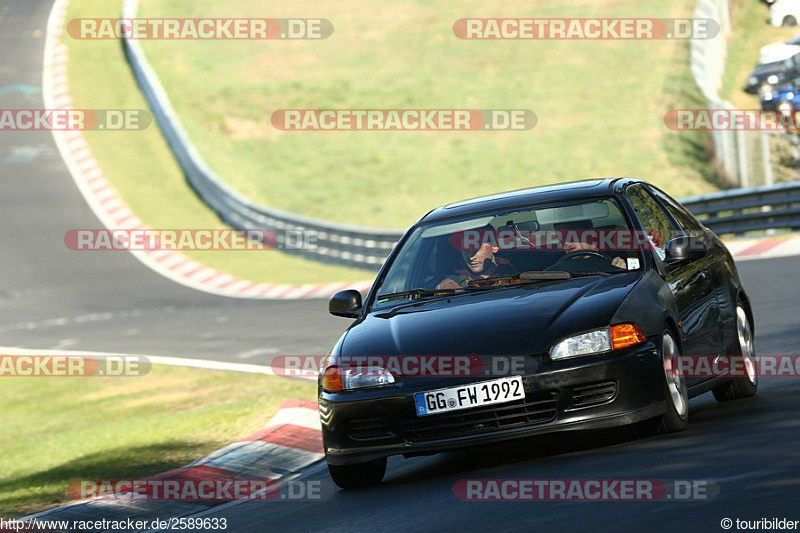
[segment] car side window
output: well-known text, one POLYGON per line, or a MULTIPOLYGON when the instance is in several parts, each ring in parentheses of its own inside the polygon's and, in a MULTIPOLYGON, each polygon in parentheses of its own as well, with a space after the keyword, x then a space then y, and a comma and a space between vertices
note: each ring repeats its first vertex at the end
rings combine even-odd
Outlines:
POLYGON ((650 194, 640 185, 635 185, 628 188, 626 193, 655 251, 659 258, 663 260, 665 256, 666 243, 670 240, 678 229, 671 220, 669 215, 658 204, 650 194))
POLYGON ((658 189, 652 188, 651 190, 653 194, 666 208, 681 228, 686 235, 702 236, 704 232, 704 228, 695 217, 676 201, 658 189))

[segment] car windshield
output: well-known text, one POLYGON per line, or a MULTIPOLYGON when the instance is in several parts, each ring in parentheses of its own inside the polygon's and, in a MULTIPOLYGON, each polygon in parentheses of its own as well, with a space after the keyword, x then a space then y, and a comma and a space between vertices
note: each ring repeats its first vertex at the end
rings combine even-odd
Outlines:
POLYGON ((502 288, 520 284, 534 284, 550 280, 592 275, 608 275, 640 269, 643 262, 642 251, 652 245, 652 237, 644 232, 633 231, 615 199, 605 198, 547 204, 490 212, 422 224, 415 228, 398 252, 379 286, 373 308, 381 308, 400 301, 502 288))

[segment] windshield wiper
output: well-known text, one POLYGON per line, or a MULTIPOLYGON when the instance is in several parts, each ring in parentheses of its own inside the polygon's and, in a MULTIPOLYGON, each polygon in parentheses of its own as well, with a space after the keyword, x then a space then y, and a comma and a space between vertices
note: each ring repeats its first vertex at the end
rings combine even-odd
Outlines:
POLYGON ((466 288, 481 288, 504 287, 518 285, 531 281, 566 280, 575 277, 580 277, 596 275, 608 276, 617 272, 595 271, 584 271, 580 272, 558 271, 539 270, 535 271, 528 271, 512 275, 492 277, 469 281, 466 288))
POLYGON ((515 285, 530 281, 561 280, 571 278, 570 273, 562 271, 528 271, 511 275, 491 277, 473 280, 468 283, 466 287, 480 287, 478 288, 515 285))
POLYGON ((620 272, 624 272, 627 270, 621 270, 617 272, 599 271, 584 271, 572 272, 570 273, 571 277, 579 277, 599 275, 606 276, 614 274, 620 272))
POLYGON ((564 279, 568 279, 571 277, 571 273, 566 271, 556 271, 558 270, 550 271, 544 270, 542 271, 527 271, 520 274, 520 279, 541 280, 564 279))
POLYGON ((461 289, 426 289, 416 288, 410 290, 391 293, 383 294, 377 296, 377 302, 383 302, 392 300, 405 298, 414 299, 419 299, 424 297, 449 294, 453 294, 458 290, 463 290, 461 289))

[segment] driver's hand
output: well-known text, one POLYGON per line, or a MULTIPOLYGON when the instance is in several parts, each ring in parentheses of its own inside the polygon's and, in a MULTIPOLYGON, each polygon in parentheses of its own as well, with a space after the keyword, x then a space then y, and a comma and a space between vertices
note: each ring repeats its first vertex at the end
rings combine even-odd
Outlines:
POLYGON ((583 250, 596 250, 597 246, 588 243, 582 242, 569 242, 565 247, 565 252, 571 252, 583 250))
POLYGON ((622 258, 617 256, 613 258, 612 262, 611 262, 613 266, 623 269, 627 268, 626 262, 622 258))
POLYGON ((450 278, 446 278, 436 286, 435 290, 446 289, 457 289, 461 287, 457 282, 450 278))

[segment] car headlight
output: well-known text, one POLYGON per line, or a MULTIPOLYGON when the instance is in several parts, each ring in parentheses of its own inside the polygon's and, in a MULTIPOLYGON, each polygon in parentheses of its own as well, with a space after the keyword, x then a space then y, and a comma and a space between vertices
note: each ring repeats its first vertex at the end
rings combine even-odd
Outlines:
POLYGON ((779 80, 777 76, 775 75, 771 75, 767 78, 767 82, 770 84, 777 84, 779 80))
POLYGON ((321 384, 322 388, 329 392, 339 392, 345 390, 386 387, 391 386, 395 383, 395 379, 392 373, 382 366, 372 365, 353 367, 339 367, 334 365, 327 367, 322 375, 321 384))
POLYGON ((568 337, 555 344, 550 351, 550 358, 556 360, 608 352, 636 345, 645 341, 646 337, 640 328, 634 324, 620 324, 568 337))
POLYGON ((764 91, 761 96, 762 100, 767 101, 771 101, 773 98, 774 97, 772 92, 770 91, 764 91))
POLYGON ((789 92, 786 94, 786 98, 789 100, 790 100, 794 99, 795 95, 793 92, 789 92))
POLYGON ((751 76, 748 80, 748 85, 757 85, 759 80, 758 79, 756 76, 751 76))

